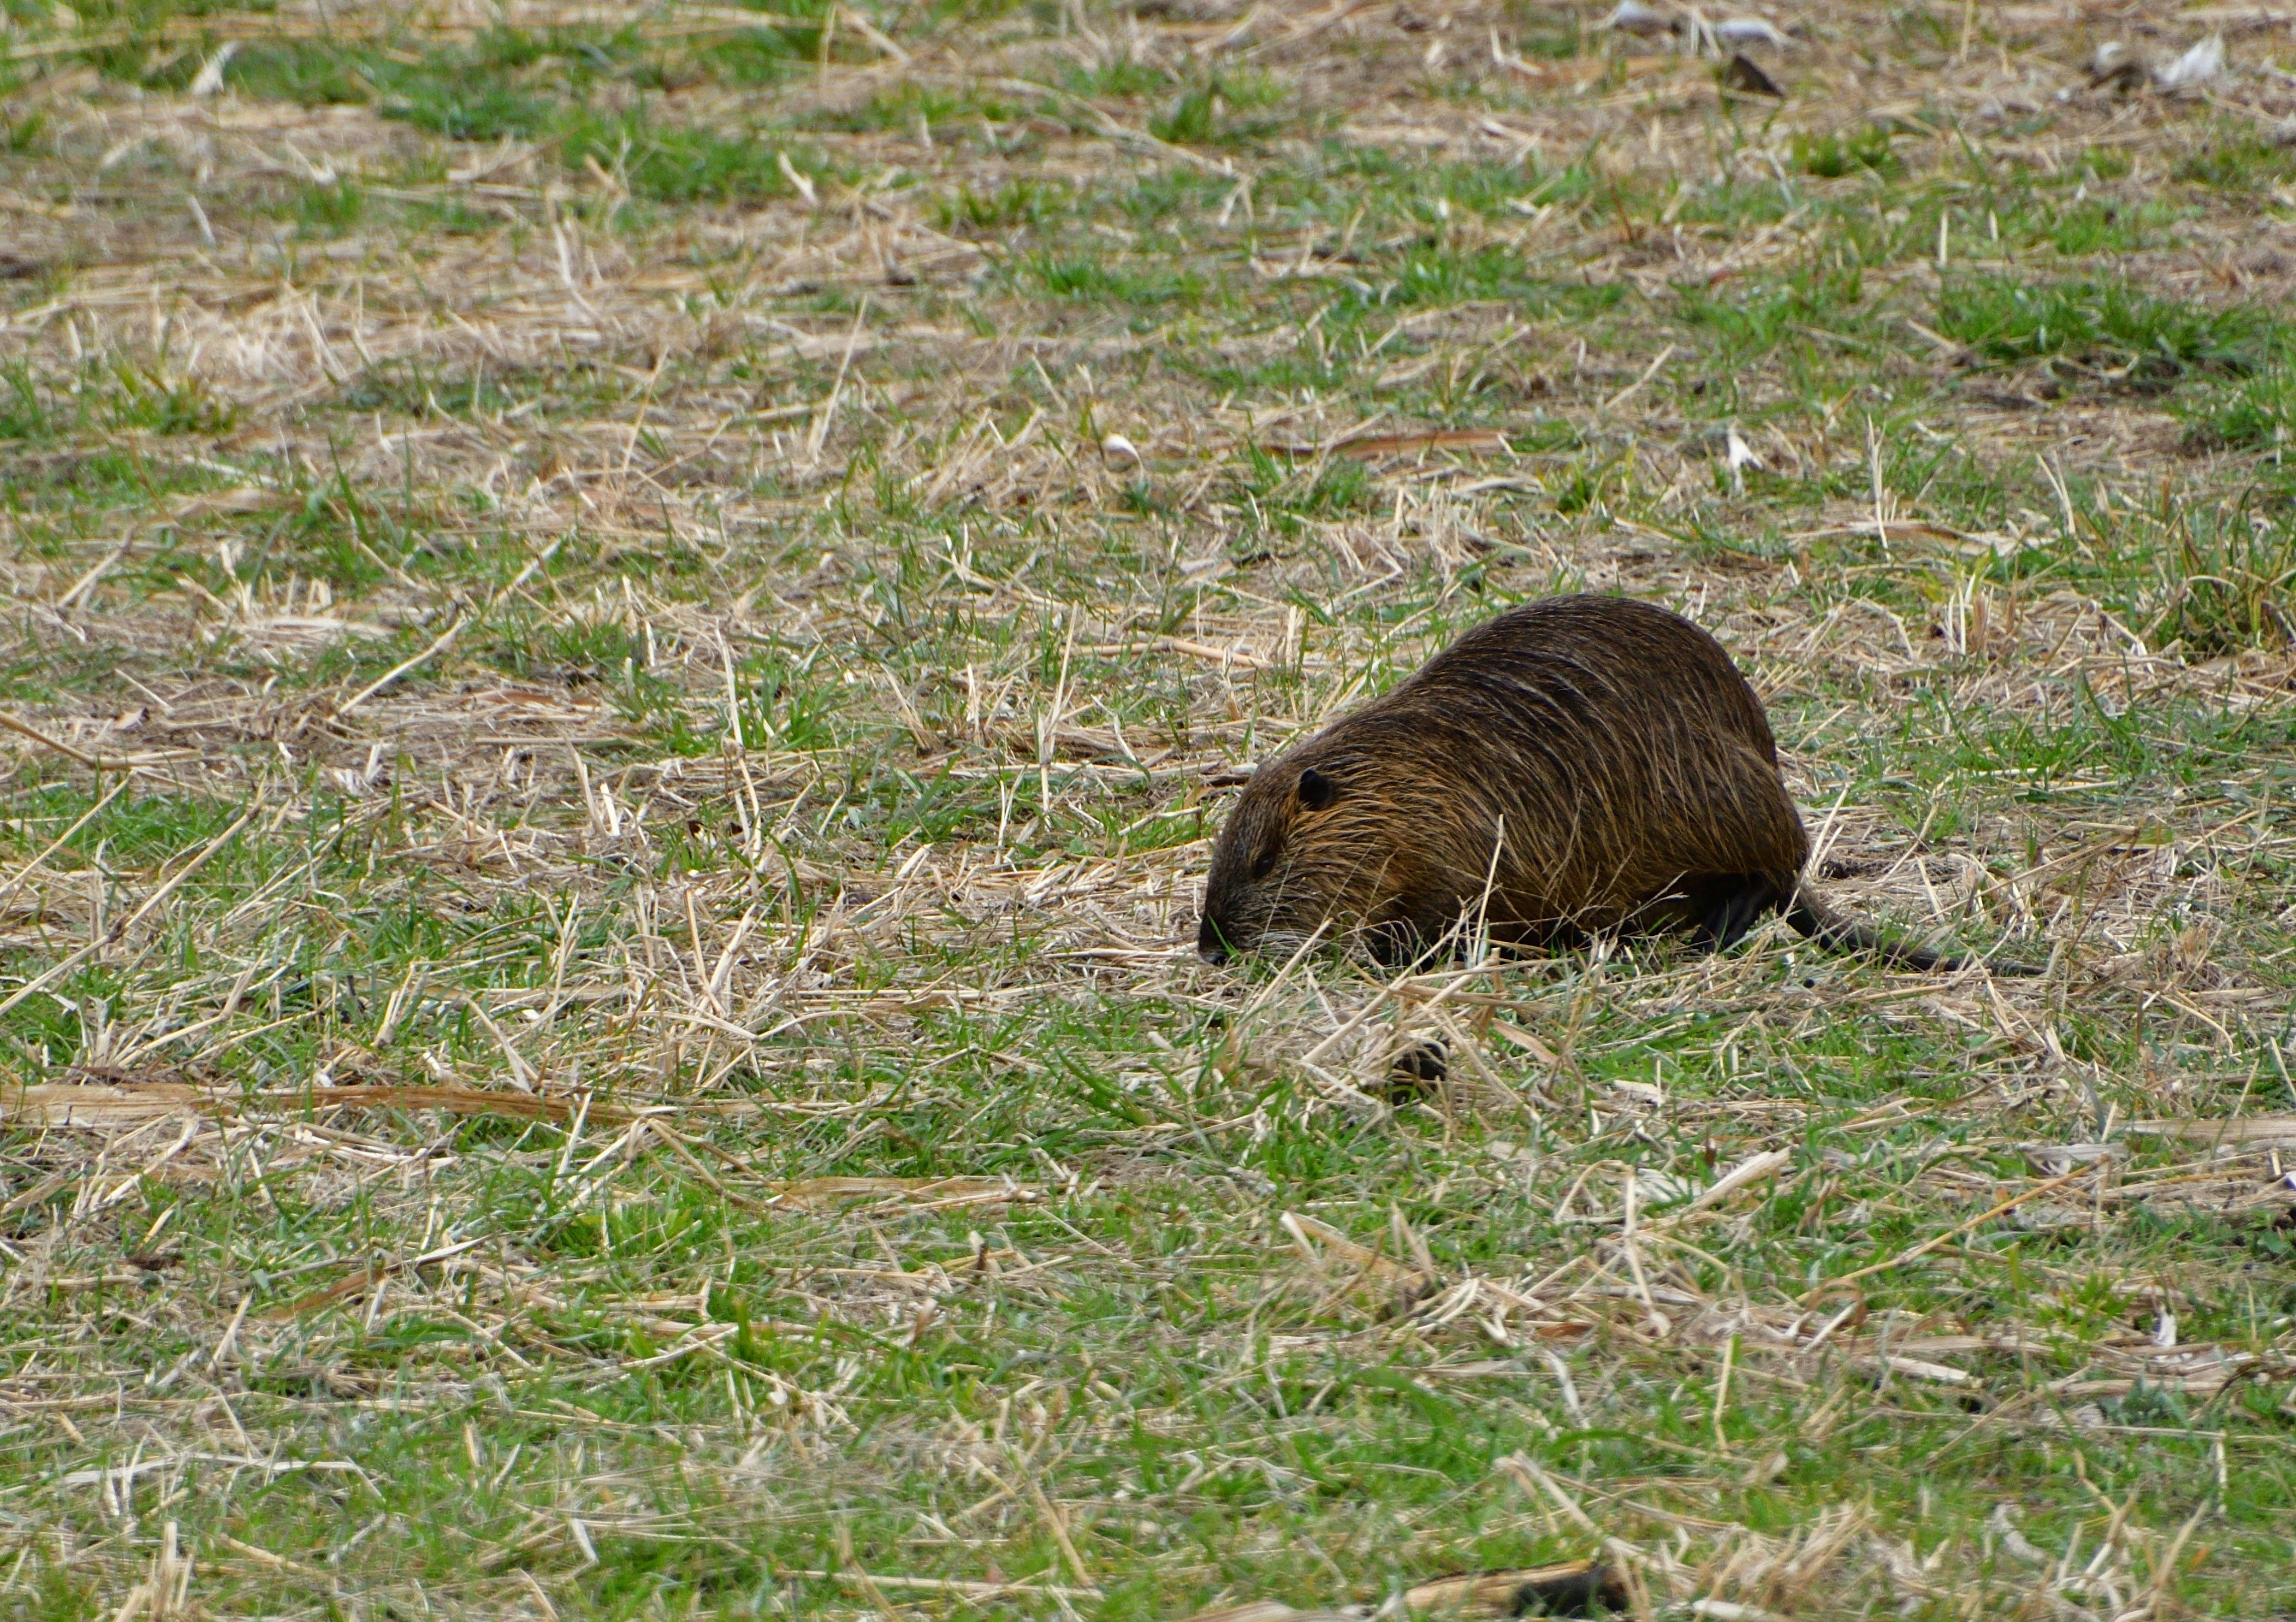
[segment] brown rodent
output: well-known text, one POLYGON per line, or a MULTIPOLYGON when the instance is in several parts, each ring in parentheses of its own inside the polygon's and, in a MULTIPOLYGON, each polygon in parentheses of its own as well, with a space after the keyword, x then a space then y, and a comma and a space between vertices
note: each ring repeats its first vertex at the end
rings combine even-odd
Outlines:
POLYGON ((1810 843, 1783 781, 1763 705, 1718 642, 1675 613, 1628 598, 1582 594, 1518 606, 1465 633, 1401 685, 1258 769, 1215 845, 1197 948, 1211 962, 1236 951, 1295 951, 1320 929, 1357 935, 1383 960, 1407 960, 1464 926, 1504 944, 1551 944, 1614 930, 1684 929, 1712 950, 1729 946, 1773 908, 1811 940, 1923 969, 1960 967, 1963 961, 1887 938, 1825 908, 1800 885, 1810 843))

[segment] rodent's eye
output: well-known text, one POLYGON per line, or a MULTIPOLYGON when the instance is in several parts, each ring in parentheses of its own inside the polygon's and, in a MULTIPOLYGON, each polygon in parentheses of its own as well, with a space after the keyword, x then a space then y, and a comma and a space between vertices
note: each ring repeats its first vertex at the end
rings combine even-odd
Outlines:
POLYGON ((1250 870, 1250 876, 1255 881, 1266 879, 1272 872, 1276 863, 1279 852, 1277 847, 1270 846, 1261 852, 1253 860, 1250 870))

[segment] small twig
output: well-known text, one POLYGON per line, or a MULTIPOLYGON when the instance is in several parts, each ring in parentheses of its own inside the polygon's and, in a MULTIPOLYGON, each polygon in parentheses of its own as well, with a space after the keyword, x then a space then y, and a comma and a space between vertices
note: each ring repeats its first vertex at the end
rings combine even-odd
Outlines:
MULTIPOLYGON (((1087 1599, 1100 1597, 1099 1590, 1042 1584, 1026 1578, 1003 1583, 900 1576, 872 1573, 871 1580, 883 1587, 983 1598, 1007 1594, 1044 1595, 1064 1599, 1087 1599)), ((832 1571, 818 1568, 783 1568, 782 1577, 822 1581, 859 1581, 856 1569, 832 1571)), ((999 1497, 1012 1495, 1009 1487, 999 1493, 999 1497)))
MULTIPOLYGON (((70 609, 79 597, 93 589, 102 579, 127 552, 135 538, 132 535, 123 539, 105 556, 86 572, 50 606, 58 613, 70 609)), ((193 197, 193 207, 198 209, 197 200, 193 197)))
POLYGON ((912 59, 907 51, 872 24, 857 12, 849 7, 840 7, 843 24, 853 30, 881 54, 903 65, 908 64, 912 59))
POLYGON ((481 1025, 496 1044, 511 1065, 512 1083, 522 1091, 529 1093, 537 1091, 541 1074, 516 1049, 507 1035, 474 998, 463 997, 456 1000, 481 1025))
MULTIPOLYGON (((868 310, 869 298, 865 293, 860 301, 840 358, 838 370, 832 389, 808 434, 807 458, 808 465, 817 462, 841 399, 850 365, 868 310)), ((832 18, 838 8, 832 8, 832 18)))
POLYGON ((208 1361, 211 1368, 220 1368, 225 1359, 233 1354, 237 1337, 243 1323, 252 1299, 252 1291, 242 1293, 234 1316, 211 1352, 208 1361))
POLYGON ((565 537, 562 533, 540 553, 529 558, 516 577, 489 597, 482 608, 475 613, 458 612, 447 628, 426 647, 385 673, 337 708, 334 712, 338 717, 346 715, 406 675, 430 661, 450 645, 473 621, 485 618, 549 563, 564 543, 565 537))
POLYGON ((1606 414, 1615 410, 1644 387, 1675 352, 1677 347, 1670 343, 1662 349, 1635 381, 1603 404, 1601 410, 1606 414))
MULTIPOLYGON (((1046 1520, 1070 1567, 1080 1584, 1092 1587, 1092 1579, 1080 1553, 1073 1542, 1064 1518, 1032 1477, 1023 1476, 1022 1485, 1034 1505, 1046 1520)), ((1091 1591, 1097 1594, 1100 1591, 1094 1587, 1091 1591)))
POLYGON ((275 1570, 298 1577, 308 1581, 323 1585, 331 1585, 336 1580, 329 1575, 272 1552, 242 1541, 227 1535, 220 1535, 220 1542, 226 1546, 275 1570))
POLYGON ((1574 1524, 1586 1532, 1599 1534, 1600 1529, 1581 1506, 1542 1470, 1524 1454, 1519 1453, 1505 1456, 1496 1461, 1496 1467, 1515 1478, 1535 1499, 1545 1496, 1574 1524))
POLYGON ((430 660, 452 643, 469 622, 467 617, 458 614, 447 630, 419 653, 404 661, 359 691, 334 711, 337 716, 346 715, 410 672, 430 660))
POLYGON ((657 1120, 652 1123, 652 1135, 670 1149, 720 1198, 738 1208, 754 1214, 768 1214, 775 1208, 727 1189, 694 1155, 680 1135, 657 1120))
POLYGON ((45 733, 5 712, 0 712, 0 726, 33 740, 94 770, 119 770, 127 769, 122 764, 106 762, 86 753, 45 733))

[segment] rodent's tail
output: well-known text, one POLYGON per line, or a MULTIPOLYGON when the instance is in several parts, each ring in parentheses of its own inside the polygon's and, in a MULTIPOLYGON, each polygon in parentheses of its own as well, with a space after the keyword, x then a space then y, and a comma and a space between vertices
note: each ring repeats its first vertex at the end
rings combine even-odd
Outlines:
POLYGON ((1955 971, 1979 964, 1998 976, 2036 976, 2044 972, 2041 967, 2020 961, 1939 953, 1890 935, 1838 912, 1802 890, 1797 890, 1783 913, 1787 922, 1803 936, 1829 950, 1870 953, 1894 966, 1923 971, 1955 971))

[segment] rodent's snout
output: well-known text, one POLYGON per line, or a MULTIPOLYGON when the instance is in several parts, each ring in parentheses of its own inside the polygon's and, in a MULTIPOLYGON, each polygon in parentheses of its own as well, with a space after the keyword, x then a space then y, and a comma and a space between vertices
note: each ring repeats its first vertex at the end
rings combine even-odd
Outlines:
POLYGON ((1229 956, 1229 950, 1225 938, 1210 915, 1206 914, 1200 922, 1196 947, 1199 957, 1208 964, 1218 965, 1226 962, 1229 956))

